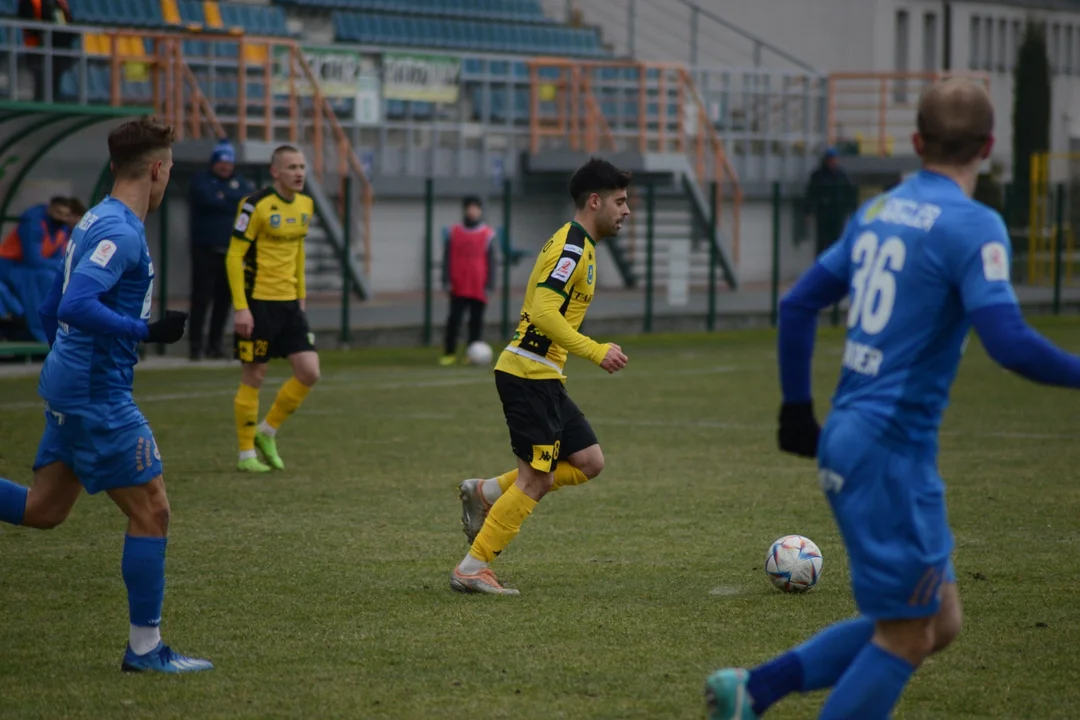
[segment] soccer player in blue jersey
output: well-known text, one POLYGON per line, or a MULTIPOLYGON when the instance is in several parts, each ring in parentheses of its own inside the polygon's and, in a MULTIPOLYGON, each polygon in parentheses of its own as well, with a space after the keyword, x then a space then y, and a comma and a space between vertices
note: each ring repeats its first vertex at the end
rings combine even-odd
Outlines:
POLYGON ((714 673, 707 681, 706 696, 712 720, 754 720, 787 694, 833 688, 818 716, 824 720, 883 720, 889 717, 914 671, 928 656, 945 648, 960 632, 962 612, 950 556, 954 546, 936 462, 939 425, 970 329, 974 327, 990 357, 1005 368, 1036 382, 1080 389, 1080 358, 1059 350, 1025 325, 1010 280, 1010 241, 1001 216, 971 198, 981 162, 989 156, 993 141, 993 108, 985 89, 973 83, 955 78, 931 86, 920 100, 914 146, 922 161, 922 171, 859 209, 838 242, 826 251, 782 301, 778 347, 783 400, 778 437, 781 450, 818 460, 819 477, 849 555, 853 592, 860 615, 830 627, 793 650, 751 670, 728 668, 714 673), (810 368, 818 313, 850 295, 843 368, 824 430, 820 430, 812 410, 810 368))
POLYGON ((165 554, 170 510, 163 482, 160 453, 148 424, 131 398, 138 343, 177 343, 183 336, 187 314, 170 310, 163 319, 150 323, 154 271, 145 236, 144 217, 161 204, 172 168, 172 129, 145 118, 122 124, 109 134, 108 145, 115 182, 110 195, 82 218, 67 245, 66 259, 40 312, 52 345, 39 379, 39 393, 45 401, 45 428, 34 465, 34 481, 30 488, 0 478, 0 521, 47 530, 63 522, 84 488, 90 495, 104 490, 128 518, 121 568, 128 595, 130 625, 129 644, 122 662, 123 671, 177 673, 211 669, 210 661, 180 656, 162 643, 159 630, 165 583, 165 554))

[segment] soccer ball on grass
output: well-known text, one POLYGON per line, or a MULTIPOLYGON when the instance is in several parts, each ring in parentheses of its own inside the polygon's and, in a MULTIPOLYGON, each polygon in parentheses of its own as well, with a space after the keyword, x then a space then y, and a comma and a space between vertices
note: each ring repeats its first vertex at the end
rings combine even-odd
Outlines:
POLYGON ((470 364, 477 365, 487 365, 491 363, 492 359, 492 348, 485 342, 481 341, 477 341, 470 344, 467 348, 466 355, 470 364))
POLYGON ((775 540, 769 549, 765 564, 765 571, 773 585, 782 591, 794 593, 807 592, 815 586, 821 576, 823 560, 821 552, 815 543, 805 537, 798 535, 788 535, 775 540))

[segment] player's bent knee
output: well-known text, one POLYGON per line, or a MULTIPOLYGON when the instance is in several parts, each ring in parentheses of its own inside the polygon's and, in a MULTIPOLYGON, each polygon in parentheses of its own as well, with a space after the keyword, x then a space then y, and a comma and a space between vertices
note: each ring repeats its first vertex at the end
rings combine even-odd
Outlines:
POLYGON ((27 507, 24 513, 22 526, 45 530, 51 530, 64 522, 70 513, 70 508, 62 508, 42 506, 35 506, 30 503, 28 498, 27 507))
POLYGON ((261 388, 268 369, 267 363, 243 363, 241 373, 241 382, 246 385, 256 388, 261 388))
POLYGON ((916 667, 934 651, 935 639, 934 618, 920 618, 891 621, 879 621, 875 626, 874 642, 886 650, 905 659, 916 667))
POLYGON ((934 643, 933 652, 939 652, 943 650, 957 638, 962 630, 963 620, 963 614, 955 584, 946 585, 940 611, 934 618, 934 643))
POLYGON ((599 445, 593 445, 593 446, 577 453, 570 457, 569 461, 576 467, 590 480, 594 479, 603 471, 605 464, 605 459, 602 451, 599 445))

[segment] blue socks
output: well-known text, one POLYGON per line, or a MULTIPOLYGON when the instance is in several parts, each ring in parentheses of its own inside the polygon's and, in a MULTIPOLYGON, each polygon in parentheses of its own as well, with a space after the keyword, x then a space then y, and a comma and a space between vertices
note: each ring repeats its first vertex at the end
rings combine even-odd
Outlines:
POLYGON ((0 521, 13 525, 21 525, 23 521, 27 500, 29 488, 12 482, 0 477, 0 521))
POLYGON ((860 616, 831 626, 820 632, 792 651, 798 658, 803 670, 802 684, 798 689, 803 692, 810 692, 835 686, 858 654, 871 639, 874 633, 874 622, 868 618, 860 616))
POLYGON ((771 706, 787 695, 796 692, 808 692, 830 687, 836 684, 858 654, 871 638, 874 631, 873 621, 864 617, 858 617, 828 627, 797 648, 753 669, 748 680, 747 689, 753 700, 753 708, 756 714, 761 715, 771 706))
POLYGON ((852 718, 863 720, 887 720, 915 669, 908 661, 884 650, 873 643, 868 643, 855 659, 829 696, 819 716, 819 720, 846 720, 852 718))
POLYGON ((165 555, 167 538, 132 537, 126 534, 122 560, 122 574, 128 593, 130 624, 134 626, 155 627, 160 625, 165 585, 165 555))

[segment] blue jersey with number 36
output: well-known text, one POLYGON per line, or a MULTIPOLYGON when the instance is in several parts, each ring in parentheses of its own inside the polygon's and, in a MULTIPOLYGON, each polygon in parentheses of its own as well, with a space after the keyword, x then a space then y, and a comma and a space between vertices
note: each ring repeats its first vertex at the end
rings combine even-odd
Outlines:
POLYGON ((820 257, 822 266, 849 284, 849 307, 842 373, 833 400, 833 410, 853 411, 884 435, 900 442, 936 448, 937 433, 970 327, 968 314, 980 308, 1018 302, 1009 280, 1011 248, 1005 225, 998 213, 968 197, 952 179, 922 170, 891 191, 860 207, 841 239, 820 257))
MULTIPOLYGON (((143 222, 120 201, 108 198, 88 211, 77 226, 68 244, 63 270, 65 292, 72 275, 90 276, 101 288, 100 301, 114 312, 131 318, 147 320, 151 313, 154 270, 147 244, 143 222)), ((130 402, 133 383, 133 368, 137 361, 138 341, 94 334, 60 323, 55 342, 45 362, 39 381, 39 393, 54 411, 68 413, 84 412, 101 405, 130 402)))

